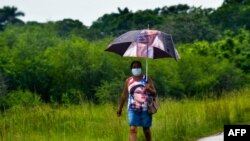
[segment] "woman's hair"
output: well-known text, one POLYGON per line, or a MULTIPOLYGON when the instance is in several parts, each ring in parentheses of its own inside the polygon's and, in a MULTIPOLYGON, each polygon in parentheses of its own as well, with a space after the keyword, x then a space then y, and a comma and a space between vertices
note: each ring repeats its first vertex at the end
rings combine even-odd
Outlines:
POLYGON ((141 68, 142 66, 142 65, 140 61, 133 61, 130 66, 130 69, 132 69, 134 63, 138 63, 141 68))
POLYGON ((130 90, 130 94, 134 95, 135 90, 139 87, 144 87, 144 85, 140 84, 133 86, 130 90))

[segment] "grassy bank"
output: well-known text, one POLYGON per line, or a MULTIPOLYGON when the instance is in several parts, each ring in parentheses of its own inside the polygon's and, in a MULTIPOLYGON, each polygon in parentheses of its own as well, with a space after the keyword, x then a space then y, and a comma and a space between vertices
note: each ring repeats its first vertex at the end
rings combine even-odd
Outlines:
MULTIPOLYGON (((77 106, 64 106, 42 105, 27 108, 21 107, 15 107, 0 114, 0 141, 25 141, 29 140, 36 141, 117 141, 127 141, 129 128, 127 122, 126 111, 124 107, 123 117, 116 117, 116 107, 109 104, 102 105, 85 104, 77 106)), ((223 130, 223 124, 250 123, 250 89, 245 89, 241 91, 233 92, 222 98, 218 99, 191 100, 189 99, 180 101, 170 100, 169 99, 161 102, 161 107, 158 113, 154 115, 152 130, 153 134, 153 139, 156 141, 168 140, 169 141, 194 140, 200 137, 223 130)), ((140 141, 144 140, 143 135, 141 130, 139 130, 138 137, 140 141)))

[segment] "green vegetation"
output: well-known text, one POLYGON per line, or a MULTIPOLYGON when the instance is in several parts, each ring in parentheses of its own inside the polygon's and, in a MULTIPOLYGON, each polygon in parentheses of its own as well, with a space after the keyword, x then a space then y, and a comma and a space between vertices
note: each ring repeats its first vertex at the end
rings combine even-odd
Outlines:
MULTIPOLYGON (((115 116, 116 107, 112 106, 118 103, 125 80, 130 74, 130 62, 136 58, 124 58, 104 51, 112 40, 117 36, 129 30, 147 28, 149 23, 151 29, 155 29, 172 34, 177 49, 181 57, 179 61, 172 59, 149 60, 149 75, 153 78, 155 86, 162 100, 160 112, 155 115, 153 130, 155 140, 189 140, 222 130, 223 124, 249 123, 249 89, 243 89, 250 85, 250 27, 249 23, 250 5, 247 0, 225 0, 222 6, 217 9, 203 9, 199 7, 190 7, 186 5, 178 5, 132 12, 127 8, 122 9, 118 8, 118 13, 105 14, 94 22, 89 28, 78 20, 64 19, 60 21, 41 23, 34 21, 25 23, 18 18, 25 15, 15 7, 6 6, 0 9, 0 136, 2 140, 89 140, 127 140, 128 127, 125 115, 120 119, 115 116)), ((138 135, 141 141, 143 136, 140 131, 138 135)), ((145 59, 137 59, 143 62, 143 68, 145 59)))
MULTIPOLYGON (((124 110, 123 116, 119 118, 116 115, 116 107, 109 104, 97 105, 90 103, 83 103, 80 105, 66 105, 62 106, 54 105, 42 104, 31 107, 17 106, 0 113, 0 140, 5 141, 10 141, 14 140, 23 141, 27 140, 40 141, 44 141, 48 140, 55 141, 103 141, 128 141, 129 129, 127 122, 127 117, 126 110, 124 110)), ((242 89, 242 90, 229 93, 219 99, 211 99, 206 98, 202 100, 186 99, 179 101, 168 99, 161 101, 161 106, 158 112, 154 116, 152 130, 154 140, 170 140, 168 141, 194 140, 205 135, 223 131, 223 124, 249 123, 250 119, 250 105, 249 101, 250 97, 250 89, 242 89)), ((138 140, 140 141, 145 140, 141 129, 139 129, 138 140)))
POLYGON ((24 16, 24 13, 17 10, 17 8, 13 6, 14 7, 5 6, 1 9, 0 10, 0 31, 4 29, 6 25, 11 24, 24 24, 24 22, 17 17, 24 16))
MULTIPOLYGON (((1 92, 0 99, 4 99, 9 92, 19 90, 27 90, 40 96, 43 101, 47 102, 70 103, 78 104, 82 101, 91 99, 94 103, 109 102, 117 103, 126 78, 130 73, 129 64, 135 58, 123 58, 117 55, 103 51, 113 39, 112 37, 96 41, 89 41, 74 34, 66 38, 59 37, 56 32, 51 26, 46 24, 43 26, 32 25, 22 26, 10 26, 0 33, 0 87, 1 92)), ((182 58, 178 62, 171 58, 155 60, 149 60, 149 73, 155 82, 156 88, 160 96, 165 97, 183 98, 186 97, 200 97, 207 96, 212 93, 217 96, 221 95, 223 91, 229 91, 240 88, 250 83, 249 71, 250 67, 249 60, 250 51, 249 47, 250 41, 250 32, 243 28, 239 34, 233 35, 227 32, 223 36, 221 40, 212 42, 204 41, 197 41, 191 44, 177 44, 178 50, 182 58)), ((144 59, 139 59, 144 65, 144 59)))

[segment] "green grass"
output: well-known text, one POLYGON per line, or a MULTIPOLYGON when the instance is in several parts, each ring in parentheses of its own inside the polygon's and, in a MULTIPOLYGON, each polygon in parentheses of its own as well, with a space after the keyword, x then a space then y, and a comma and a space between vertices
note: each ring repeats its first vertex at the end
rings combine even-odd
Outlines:
MULTIPOLYGON (((116 106, 110 104, 100 105, 96 105, 89 103, 78 105, 79 106, 72 105, 66 106, 40 105, 32 107, 14 107, 0 114, 0 140, 3 141, 128 141, 129 127, 127 123, 127 119, 126 106, 124 108, 122 117, 118 118, 116 115, 116 106)), ((161 102, 161 106, 157 114, 154 115, 153 120, 152 132, 154 141, 160 141, 164 140, 173 141, 182 141, 195 140, 200 137, 222 131, 223 131, 223 124, 243 124, 250 123, 250 89, 246 89, 239 91, 230 93, 219 99, 211 99, 197 100, 187 99, 179 101, 167 99, 167 100, 161 102)), ((143 141, 144 139, 142 131, 139 127, 138 141, 143 141)))

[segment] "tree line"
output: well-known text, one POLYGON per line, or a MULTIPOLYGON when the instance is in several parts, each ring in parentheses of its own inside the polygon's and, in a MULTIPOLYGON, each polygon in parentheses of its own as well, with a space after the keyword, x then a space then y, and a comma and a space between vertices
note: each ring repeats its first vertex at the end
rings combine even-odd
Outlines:
MULTIPOLYGON (((188 97, 220 96, 223 92, 241 88, 249 84, 250 76, 250 65, 249 61, 250 55, 250 45, 249 18, 244 17, 250 13, 249 2, 244 0, 225 0, 222 6, 217 9, 203 9, 200 7, 190 7, 186 5, 179 5, 148 10, 132 12, 128 8, 122 9, 118 8, 118 13, 105 14, 99 18, 89 27, 86 26, 78 20, 66 19, 54 22, 39 23, 35 21, 26 23, 18 19, 25 14, 14 7, 3 7, 0 12, 0 107, 7 107, 12 105, 21 101, 37 101, 37 95, 43 102, 73 103, 77 104, 89 100, 97 103, 106 102, 118 102, 126 77, 130 74, 129 65, 133 58, 123 58, 117 55, 103 51, 115 37, 129 30, 147 28, 148 23, 152 29, 158 29, 173 35, 174 41, 182 59, 178 61, 171 59, 149 60, 149 74, 154 80, 157 91, 161 97, 183 98, 188 97), (33 98, 35 93, 35 100, 29 100, 33 98), (227 23, 230 18, 232 23, 227 23)), ((144 59, 140 59, 144 65, 144 59)))
MULTIPOLYGON (((58 32, 58 35, 62 37, 66 37, 72 33, 92 41, 94 40, 106 38, 108 36, 116 36, 129 30, 138 29, 143 29, 148 28, 157 29, 167 33, 171 33, 175 37, 174 41, 178 43, 191 43, 196 40, 216 41, 225 30, 231 30, 236 34, 240 32, 240 28, 244 27, 248 30, 250 30, 250 21, 248 17, 250 16, 249 1, 247 0, 224 0, 223 4, 217 9, 197 7, 193 7, 183 4, 169 6, 165 6, 153 9, 141 10, 133 12, 127 8, 122 9, 118 7, 118 12, 114 13, 105 14, 92 23, 90 27, 86 26, 78 20, 64 19, 60 21, 52 22, 48 21, 46 24, 52 24, 58 32)), ((36 24, 42 26, 45 24, 34 21, 25 23, 19 18, 26 15, 15 7, 4 6, 0 11, 0 30, 3 30, 8 24, 17 24, 21 25, 26 24, 36 24)))

